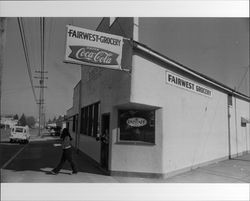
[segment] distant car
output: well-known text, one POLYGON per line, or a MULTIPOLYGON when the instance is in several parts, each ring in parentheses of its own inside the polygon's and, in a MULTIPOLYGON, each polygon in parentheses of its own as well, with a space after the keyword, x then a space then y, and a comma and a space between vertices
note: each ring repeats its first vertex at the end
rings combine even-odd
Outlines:
POLYGON ((55 131, 55 136, 60 136, 61 132, 61 127, 60 126, 56 126, 55 131))
POLYGON ((10 140, 11 144, 13 142, 28 143, 30 139, 29 127, 28 126, 22 127, 24 126, 15 126, 11 128, 10 140))
POLYGON ((49 131, 50 135, 53 136, 55 135, 55 129, 54 128, 50 128, 49 131))

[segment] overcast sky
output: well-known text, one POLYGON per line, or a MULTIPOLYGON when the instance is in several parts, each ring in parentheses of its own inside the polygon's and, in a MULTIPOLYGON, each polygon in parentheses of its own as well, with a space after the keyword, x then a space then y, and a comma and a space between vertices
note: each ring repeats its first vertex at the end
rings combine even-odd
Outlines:
POLYGON ((140 41, 148 45, 152 48, 186 66, 212 78, 232 88, 236 87, 237 90, 247 95, 249 94, 249 76, 248 72, 249 68, 249 18, 145 18, 140 21, 140 29, 142 30, 140 34, 140 41))
MULTIPOLYGON (((45 110, 47 118, 52 118, 59 115, 64 115, 68 109, 72 106, 73 88, 80 80, 80 65, 63 64, 65 47, 66 27, 67 24, 72 24, 77 26, 95 30, 100 22, 101 18, 83 18, 79 19, 75 18, 46 18, 45 23, 45 71, 48 71, 48 80, 45 80, 45 84, 48 88, 45 91, 45 110)), ((2 113, 5 114, 22 114, 38 116, 38 107, 35 102, 29 79, 19 30, 18 25, 17 18, 8 18, 7 25, 7 36, 5 62, 3 72, 2 113)), ((41 55, 39 18, 23 18, 25 32, 28 44, 28 50, 31 66, 32 75, 35 76, 35 71, 40 70, 41 62, 40 55, 41 55)), ((39 99, 39 89, 35 89, 37 97, 39 99)), ((38 79, 34 79, 34 85, 38 85, 38 79)))
MULTIPOLYGON (((194 19, 190 18, 143 18, 139 20, 139 40, 153 49, 169 57, 186 66, 204 74, 232 88, 237 87, 240 92, 248 95, 249 87, 249 76, 247 73, 249 62, 249 19, 228 19, 198 18, 194 19)), ((72 106, 73 88, 80 79, 80 66, 67 64, 63 64, 65 45, 65 28, 66 24, 70 24, 89 29, 95 30, 102 18, 46 18, 45 59, 45 69, 48 73, 49 78, 45 83, 48 87, 45 91, 46 114, 47 118, 52 118, 59 115, 64 115, 68 109, 72 106)), ((17 22, 17 18, 9 18, 7 26, 7 38, 5 60, 3 72, 2 114, 22 114, 38 116, 38 107, 35 103, 29 80, 17 22)), ((33 77, 35 70, 39 70, 40 66, 40 49, 39 18, 24 18, 24 22, 25 32, 28 43, 28 49, 33 77)), ((38 81, 34 79, 34 85, 38 85, 38 81)), ((40 90, 36 89, 37 98, 40 90)))

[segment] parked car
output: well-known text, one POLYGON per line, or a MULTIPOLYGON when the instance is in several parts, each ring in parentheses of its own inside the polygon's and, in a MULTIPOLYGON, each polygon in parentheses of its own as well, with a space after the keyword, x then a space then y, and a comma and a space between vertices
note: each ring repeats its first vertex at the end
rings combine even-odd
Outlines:
POLYGON ((56 127, 51 127, 49 130, 50 135, 53 136, 60 136, 61 132, 61 127, 59 126, 54 126, 56 127))
POLYGON ((56 128, 53 127, 49 128, 49 132, 51 136, 54 136, 55 134, 55 129, 56 128))
POLYGON ((29 127, 27 126, 23 127, 25 126, 15 126, 11 128, 10 140, 11 144, 13 142, 28 143, 30 139, 29 127))
POLYGON ((61 127, 60 126, 56 126, 55 131, 55 136, 60 136, 61 132, 61 127))

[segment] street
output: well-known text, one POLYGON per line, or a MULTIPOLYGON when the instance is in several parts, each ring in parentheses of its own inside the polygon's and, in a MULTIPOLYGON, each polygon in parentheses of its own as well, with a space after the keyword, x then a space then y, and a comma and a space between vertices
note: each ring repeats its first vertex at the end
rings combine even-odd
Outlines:
POLYGON ((73 157, 77 160, 77 164, 79 172, 84 172, 87 179, 82 180, 82 178, 77 175, 70 175, 71 172, 69 164, 65 164, 59 175, 51 175, 50 172, 52 168, 56 166, 60 159, 61 155, 61 147, 55 147, 54 144, 58 144, 58 137, 52 137, 47 133, 43 133, 43 136, 39 137, 36 131, 31 132, 31 139, 29 144, 19 144, 9 143, 6 135, 2 138, 0 146, 1 170, 1 181, 4 182, 66 182, 72 182, 71 178, 75 182, 82 182, 86 181, 91 182, 92 179, 94 182, 98 182, 99 179, 106 182, 110 182, 110 180, 101 170, 85 161, 88 159, 82 160, 84 158, 79 156, 75 152, 73 157), (96 177, 91 178, 92 173, 96 177), (97 180, 93 179, 96 178, 97 180))
POLYGON ((78 175, 71 175, 71 170, 69 164, 66 162, 63 168, 58 175, 53 175, 49 172, 56 166, 60 159, 61 155, 61 147, 56 147, 53 145, 59 143, 59 138, 52 136, 44 132, 42 136, 38 136, 37 130, 32 130, 31 135, 31 139, 29 144, 8 143, 8 134, 2 132, 0 147, 1 182, 5 183, 20 182, 49 183, 51 182, 56 183, 60 182, 61 183, 246 183, 250 182, 250 154, 239 157, 235 159, 222 161, 202 167, 165 179, 156 179, 148 178, 130 177, 108 176, 98 167, 92 164, 84 155, 73 152, 73 156, 78 168, 78 175))

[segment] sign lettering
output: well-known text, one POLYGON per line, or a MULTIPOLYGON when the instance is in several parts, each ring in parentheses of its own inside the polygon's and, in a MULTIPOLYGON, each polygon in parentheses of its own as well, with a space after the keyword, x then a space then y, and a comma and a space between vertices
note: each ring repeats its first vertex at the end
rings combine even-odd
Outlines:
POLYGON ((67 62, 79 64, 84 64, 97 67, 103 67, 115 69, 121 69, 121 62, 123 42, 123 38, 120 36, 108 34, 101 32, 94 31, 69 25, 67 27, 67 35, 66 44, 65 61, 67 62))
POLYGON ((212 97, 212 90, 208 89, 208 88, 203 86, 199 84, 182 77, 171 72, 166 71, 166 81, 167 83, 181 88, 186 89, 190 91, 195 92, 199 94, 204 95, 208 97, 212 97))
POLYGON ((126 122, 129 126, 134 127, 141 127, 146 125, 147 124, 147 120, 143 118, 135 117, 133 118, 129 118, 126 122))
POLYGON ((93 64, 112 65, 118 65, 117 58, 119 55, 115 53, 105 50, 99 48, 83 46, 70 46, 71 51, 72 51, 69 56, 71 58, 79 61, 93 63, 93 64))

